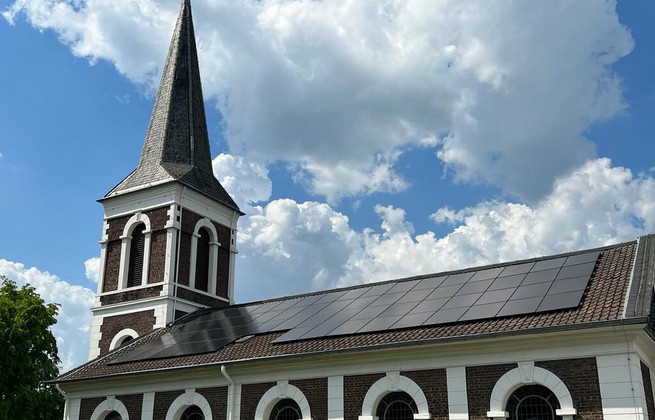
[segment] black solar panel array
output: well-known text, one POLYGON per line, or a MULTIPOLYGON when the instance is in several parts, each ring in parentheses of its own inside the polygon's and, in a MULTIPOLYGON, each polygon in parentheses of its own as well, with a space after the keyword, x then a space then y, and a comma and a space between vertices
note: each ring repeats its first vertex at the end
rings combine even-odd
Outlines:
POLYGON ((198 314, 176 329, 115 359, 113 363, 213 352, 244 336, 286 330, 274 343, 333 336, 443 324, 564 309, 578 306, 592 274, 599 255, 598 250, 573 255, 499 267, 420 279, 380 284, 263 303, 209 310, 198 314))

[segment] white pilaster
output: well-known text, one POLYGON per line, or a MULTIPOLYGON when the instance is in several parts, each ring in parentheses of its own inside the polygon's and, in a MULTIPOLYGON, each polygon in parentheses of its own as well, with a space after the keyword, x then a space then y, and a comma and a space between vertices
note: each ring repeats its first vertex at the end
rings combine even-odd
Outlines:
POLYGON ((79 420, 80 411, 81 403, 81 398, 74 398, 72 399, 67 399, 64 412, 64 420, 79 420))
POLYGON ((597 365, 603 411, 604 420, 644 420, 648 419, 639 356, 635 353, 624 353, 612 355, 597 356, 597 365))
POLYGON ((447 379, 449 420, 469 420, 468 410, 466 376, 466 371, 465 367, 454 367, 446 369, 447 379))
POLYGON ((328 379, 328 420, 343 420, 344 416, 344 398, 343 391, 344 387, 343 380, 343 376, 330 376, 328 379))
POLYGON ((154 412, 154 404, 155 392, 148 392, 143 394, 142 412, 141 417, 142 420, 153 420, 154 412))

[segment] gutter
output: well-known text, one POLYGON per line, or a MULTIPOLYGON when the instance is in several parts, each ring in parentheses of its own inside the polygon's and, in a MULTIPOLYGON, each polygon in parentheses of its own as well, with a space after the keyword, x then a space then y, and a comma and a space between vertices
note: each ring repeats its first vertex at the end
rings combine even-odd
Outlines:
POLYGON ((230 384, 232 392, 231 396, 231 400, 228 407, 228 415, 227 420, 231 420, 235 417, 236 403, 236 388, 235 384, 229 375, 228 376, 224 363, 220 368, 221 374, 227 379, 230 384))
POLYGON ((582 324, 559 325, 509 331, 493 332, 468 336, 458 336, 435 338, 418 341, 409 341, 377 345, 356 347, 332 350, 324 350, 302 353, 261 357, 253 359, 238 359, 227 361, 220 361, 204 364, 180 366, 158 369, 141 370, 125 372, 58 381, 56 383, 71 383, 94 379, 121 377, 129 375, 165 372, 202 367, 221 366, 231 366, 243 363, 251 363, 261 361, 275 360, 298 359, 317 356, 391 349, 430 345, 442 343, 471 341, 488 338, 498 338, 554 332, 585 330, 595 328, 624 326, 643 324, 647 324, 648 316, 634 318, 594 321, 582 324))

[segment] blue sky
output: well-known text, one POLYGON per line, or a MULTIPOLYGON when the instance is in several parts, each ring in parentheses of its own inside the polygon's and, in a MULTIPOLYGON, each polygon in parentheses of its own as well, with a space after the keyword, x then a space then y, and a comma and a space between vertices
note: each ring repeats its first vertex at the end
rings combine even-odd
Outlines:
MULTIPOLYGON (((495 7, 489 2, 348 2, 215 2, 193 1, 209 128, 216 175, 248 214, 240 221, 237 300, 242 301, 585 248, 634 239, 639 235, 655 231, 654 131, 655 99, 654 3, 650 2, 547 2, 531 8, 518 1, 495 7)), ((126 1, 115 7, 103 0, 45 2, 30 0, 3 4, 4 19, 0 19, 0 231, 0 273, 38 286, 47 299, 63 303, 58 334, 66 368, 84 360, 102 217, 102 206, 95 202, 132 170, 137 162, 179 2, 171 0, 126 1)))

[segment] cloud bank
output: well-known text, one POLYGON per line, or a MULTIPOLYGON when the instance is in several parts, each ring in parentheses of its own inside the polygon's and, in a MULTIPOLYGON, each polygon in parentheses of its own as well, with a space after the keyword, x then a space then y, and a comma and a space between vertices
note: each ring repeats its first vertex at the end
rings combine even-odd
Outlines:
MULTIPOLYGON (((224 133, 232 153, 265 163, 280 160, 294 163, 295 175, 313 193, 325 196, 330 202, 338 202, 341 197, 402 190, 410 186, 395 164, 402 153, 419 147, 437 155, 432 173, 437 180, 445 168, 456 181, 493 184, 524 201, 536 202, 551 191, 554 180, 595 156, 594 146, 583 134, 593 123, 613 116, 625 109, 620 81, 611 66, 634 48, 630 33, 618 20, 615 1, 504 2, 502 7, 484 0, 461 3, 428 0, 392 1, 210 1, 194 1, 195 21, 206 97, 213 98, 224 119, 224 133)), ((116 2, 108 0, 23 0, 12 2, 2 15, 12 23, 23 17, 39 30, 53 30, 75 55, 113 63, 118 71, 137 83, 156 86, 179 2, 146 0, 116 2)))

